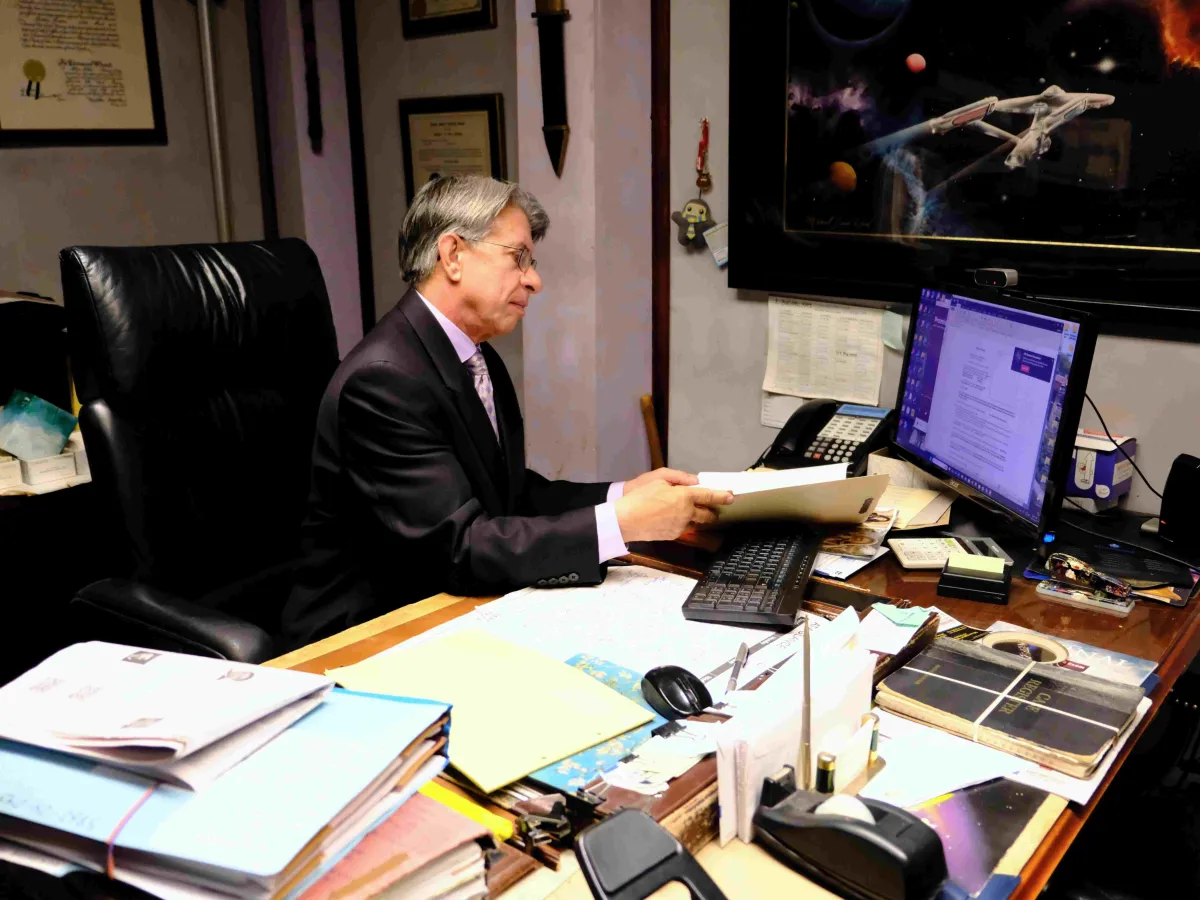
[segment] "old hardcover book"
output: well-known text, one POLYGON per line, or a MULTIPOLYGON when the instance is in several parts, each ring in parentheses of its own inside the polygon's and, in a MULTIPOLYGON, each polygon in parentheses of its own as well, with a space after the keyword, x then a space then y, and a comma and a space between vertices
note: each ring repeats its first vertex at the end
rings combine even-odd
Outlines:
POLYGON ((881 683, 876 701, 884 708, 1036 762, 1075 777, 1088 777, 1121 732, 1131 723, 1143 689, 1110 683, 1048 664, 1033 662, 976 644, 941 638, 881 683))

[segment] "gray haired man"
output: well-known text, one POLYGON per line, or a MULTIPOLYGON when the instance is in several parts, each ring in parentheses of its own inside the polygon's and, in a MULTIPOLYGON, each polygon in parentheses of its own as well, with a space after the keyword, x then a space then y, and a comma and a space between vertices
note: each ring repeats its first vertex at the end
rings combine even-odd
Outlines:
POLYGON ((732 502, 732 495, 696 487, 696 476, 666 468, 613 484, 551 481, 525 467, 523 426, 515 389, 502 362, 487 340, 513 331, 542 285, 532 248, 548 230, 548 215, 535 198, 515 185, 477 176, 450 176, 426 184, 415 196, 400 233, 400 266, 411 288, 340 365, 320 405, 314 450, 310 510, 304 528, 306 559, 284 616, 285 635, 292 646, 314 640, 439 591, 491 594, 520 586, 554 587, 593 584, 603 579, 606 560, 625 553, 627 541, 674 539, 691 524, 713 521, 713 507, 732 502))

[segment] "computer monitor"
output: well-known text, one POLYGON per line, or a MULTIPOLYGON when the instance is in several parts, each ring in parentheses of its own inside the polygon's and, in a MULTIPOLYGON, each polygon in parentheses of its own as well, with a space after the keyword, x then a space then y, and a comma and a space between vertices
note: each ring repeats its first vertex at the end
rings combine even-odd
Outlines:
POLYGON ((1095 325, 1088 314, 1028 301, 985 289, 925 288, 912 318, 897 403, 898 423, 893 449, 897 454, 949 483, 959 492, 1012 520, 1023 530, 1043 534, 1054 522, 1070 461, 1095 344, 1095 325))

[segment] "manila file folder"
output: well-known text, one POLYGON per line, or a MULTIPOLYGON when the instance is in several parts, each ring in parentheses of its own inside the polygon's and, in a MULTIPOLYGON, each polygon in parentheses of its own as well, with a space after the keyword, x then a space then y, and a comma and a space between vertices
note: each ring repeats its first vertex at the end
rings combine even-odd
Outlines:
POLYGON ((360 691, 430 697, 452 704, 449 755, 451 763, 487 793, 548 765, 652 720, 654 714, 577 669, 535 651, 513 644, 477 629, 467 629, 406 649, 401 647, 348 667, 327 672, 342 685, 360 691))
POLYGON ((735 496, 734 504, 718 508, 719 524, 725 525, 743 522, 776 521, 802 521, 821 524, 857 524, 863 522, 876 507, 889 482, 888 476, 880 475, 846 478, 844 464, 774 471, 758 470, 743 472, 699 472, 699 485, 717 490, 730 490, 735 496))

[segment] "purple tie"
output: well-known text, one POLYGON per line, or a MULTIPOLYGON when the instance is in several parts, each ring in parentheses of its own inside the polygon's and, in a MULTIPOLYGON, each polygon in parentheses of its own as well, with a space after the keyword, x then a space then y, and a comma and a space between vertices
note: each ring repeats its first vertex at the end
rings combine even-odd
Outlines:
POLYGON ((465 363, 473 375, 475 389, 485 409, 498 442, 499 436, 492 384, 486 362, 481 352, 477 350, 465 363))

